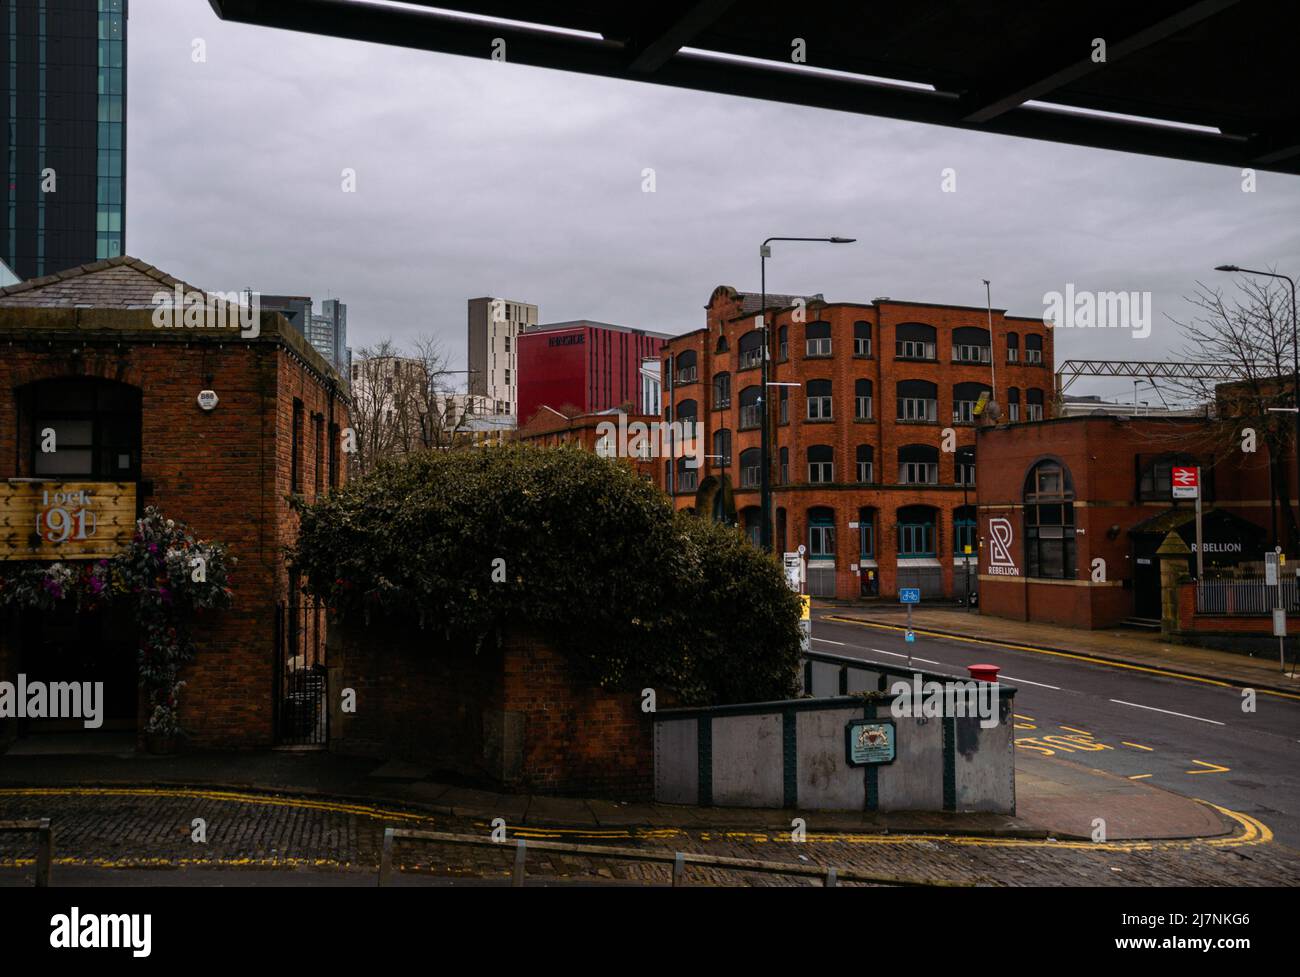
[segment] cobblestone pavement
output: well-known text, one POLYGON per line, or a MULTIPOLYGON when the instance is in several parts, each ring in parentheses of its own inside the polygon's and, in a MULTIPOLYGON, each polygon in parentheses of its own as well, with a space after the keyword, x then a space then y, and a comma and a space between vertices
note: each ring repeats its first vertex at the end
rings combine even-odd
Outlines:
MULTIPOLYGON (((343 801, 215 790, 152 788, 34 788, 0 790, 0 819, 51 818, 55 832, 55 882, 60 866, 157 869, 300 870, 376 873, 385 826, 486 835, 492 828, 485 820, 446 817, 343 801), (206 822, 206 843, 191 840, 196 817, 206 822)), ((1031 839, 810 833, 802 844, 790 840, 788 833, 662 829, 520 829, 520 837, 631 847, 657 846, 680 851, 835 867, 877 874, 990 885, 1056 885, 1156 886, 1167 885, 1300 885, 1300 854, 1277 843, 1260 823, 1237 815, 1240 830, 1232 837, 1199 841, 1116 842, 1108 845, 1031 839)), ((393 859, 409 882, 418 871, 446 878, 505 879, 511 872, 515 850, 416 842, 402 842, 393 859)), ((526 865, 530 878, 667 884, 671 867, 556 854, 533 849, 526 865)), ((687 884, 744 885, 819 885, 819 880, 690 867, 687 884)), ((0 882, 18 883, 29 872, 35 855, 35 836, 0 835, 0 882)))

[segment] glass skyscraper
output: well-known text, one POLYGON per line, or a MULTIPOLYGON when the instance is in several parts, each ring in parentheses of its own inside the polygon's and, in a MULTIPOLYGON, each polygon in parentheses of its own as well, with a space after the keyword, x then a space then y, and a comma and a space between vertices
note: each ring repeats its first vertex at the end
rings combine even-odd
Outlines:
POLYGON ((0 183, 0 256, 21 278, 37 277, 123 253, 125 224, 126 88, 126 44, 128 0, 0 0, 0 125, 6 133, 5 174, 0 183))

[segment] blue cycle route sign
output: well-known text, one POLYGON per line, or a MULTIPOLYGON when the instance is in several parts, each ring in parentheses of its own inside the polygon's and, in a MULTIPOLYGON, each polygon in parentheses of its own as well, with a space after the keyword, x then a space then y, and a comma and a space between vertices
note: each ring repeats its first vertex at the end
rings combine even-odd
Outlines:
POLYGON ((900 603, 907 604, 919 604, 921 599, 921 593, 920 588, 900 588, 899 593, 899 597, 900 603))

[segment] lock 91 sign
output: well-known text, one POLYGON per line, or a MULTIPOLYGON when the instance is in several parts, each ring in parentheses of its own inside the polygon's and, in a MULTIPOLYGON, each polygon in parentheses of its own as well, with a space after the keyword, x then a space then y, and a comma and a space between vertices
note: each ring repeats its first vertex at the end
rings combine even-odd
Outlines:
POLYGON ((12 482, 0 486, 0 560, 97 559, 114 556, 130 542, 136 515, 136 486, 132 483, 69 483, 37 482, 12 482))

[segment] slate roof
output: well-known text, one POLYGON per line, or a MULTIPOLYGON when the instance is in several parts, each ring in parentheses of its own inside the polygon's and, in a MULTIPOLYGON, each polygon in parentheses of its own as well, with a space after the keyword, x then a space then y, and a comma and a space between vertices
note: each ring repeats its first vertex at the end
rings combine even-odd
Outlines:
POLYGON ((179 283, 187 291, 203 292, 145 262, 127 255, 78 266, 55 274, 28 280, 0 289, 0 307, 47 308, 76 308, 153 309, 153 296, 160 291, 171 291, 179 283))

